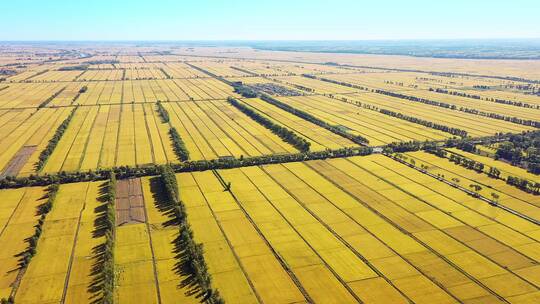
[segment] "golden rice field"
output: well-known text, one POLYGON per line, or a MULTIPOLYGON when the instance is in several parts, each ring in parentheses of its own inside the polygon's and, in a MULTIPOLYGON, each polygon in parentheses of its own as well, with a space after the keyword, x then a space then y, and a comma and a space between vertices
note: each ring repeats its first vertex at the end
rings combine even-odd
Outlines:
POLYGON ((369 140, 370 145, 379 146, 393 142, 419 140, 417 141, 434 140, 443 140, 452 136, 446 133, 382 114, 324 96, 303 96, 301 97, 283 97, 278 99, 284 102, 309 113, 333 125, 338 125, 347 128, 351 133, 363 136, 369 140))
MULTIPOLYGON (((370 156, 292 163, 178 174, 179 188, 196 240, 204 245, 204 254, 213 283, 227 303, 297 303, 301 302, 376 303, 423 303, 488 302, 533 303, 538 300, 539 229, 535 225, 503 212, 495 213, 483 202, 387 157, 370 156), (231 183, 231 191, 225 191, 221 180, 231 183)), ((44 188, 25 188, 0 191, 6 202, 2 210, 0 239, 21 245, 5 247, 2 251, 2 295, 13 294, 18 302, 29 303, 61 302, 87 303, 101 295, 89 288, 96 281, 90 270, 96 258, 95 248, 104 242, 95 224, 100 213, 102 182, 61 185, 55 203, 44 224, 36 254, 14 290, 11 285, 15 281, 18 258, 13 256, 25 248, 25 238, 32 234, 37 206, 43 201, 44 188)), ((174 241, 178 232, 164 208, 165 203, 157 177, 141 178, 141 189, 129 190, 142 193, 144 221, 115 227, 115 261, 117 272, 114 298, 121 303, 143 301, 147 303, 198 303, 197 298, 189 292, 189 288, 180 284, 187 277, 178 271, 178 257, 174 241)), ((431 155, 413 153, 408 155, 426 163, 431 155)))
POLYGON ((42 169, 43 174, 62 171, 87 171, 92 169, 119 166, 141 166, 154 163, 161 164, 176 161, 168 133, 168 126, 162 122, 155 109, 155 104, 130 104, 120 105, 82 106, 77 109, 68 129, 63 136, 58 145, 42 169))
POLYGON ((197 239, 212 248, 205 252, 216 287, 221 290, 226 300, 233 302, 253 302, 236 298, 255 295, 264 302, 285 303, 310 299, 316 302, 336 301, 340 303, 364 301, 384 303, 409 301, 447 303, 477 301, 487 303, 506 301, 513 303, 534 303, 540 295, 538 291, 538 227, 517 217, 502 213, 496 216, 485 203, 466 195, 443 183, 383 156, 370 156, 225 170, 216 172, 182 173, 177 175, 182 199, 186 204, 197 239), (216 255, 222 258, 231 254, 231 264, 240 264, 224 273, 212 266, 216 255), (282 285, 278 300, 275 293, 268 294, 268 282, 282 285), (226 293, 233 276, 237 287, 245 286, 229 297, 226 293), (216 175, 231 183, 231 195, 225 192, 216 175), (260 265, 257 269, 267 269, 262 278, 260 271, 253 273, 253 262, 260 265), (269 260, 281 267, 267 266, 269 260), (220 276, 231 276, 221 283, 220 276), (214 245, 220 250, 214 253, 214 245))
MULTIPOLYGON (((464 168, 449 161, 424 152, 410 152, 405 155, 415 161, 415 166, 420 167, 424 166, 427 171, 435 174, 439 174, 448 180, 467 188, 472 184, 477 184, 483 187, 478 193, 483 196, 491 198, 493 192, 499 196, 498 203, 533 218, 540 218, 540 198, 536 195, 530 194, 505 183, 503 180, 490 178, 487 174, 464 168)), ((504 220, 506 212, 499 212, 493 216, 504 220)), ((523 169, 518 171, 526 173, 523 169)))
POLYGON ((344 97, 351 102, 360 102, 363 104, 371 105, 397 112, 407 115, 419 117, 419 118, 444 124, 449 126, 467 131, 470 136, 476 137, 493 135, 498 132, 504 132, 517 133, 535 129, 531 127, 504 121, 458 111, 449 110, 444 108, 432 106, 420 103, 412 102, 388 96, 372 93, 363 93, 344 96, 338 96, 339 98, 344 97))
POLYGON ((23 165, 17 173, 22 176, 26 176, 36 172, 35 163, 38 161, 40 152, 46 147, 48 142, 54 134, 56 129, 69 114, 72 110, 69 108, 62 108, 52 109, 45 108, 41 109, 25 109, 6 111, 0 111, 0 131, 3 135, 0 139, 0 167, 3 172, 9 163, 16 155, 19 151, 25 147, 33 148, 33 152, 28 159, 23 160, 23 165))
POLYGON ((355 146, 356 144, 349 140, 331 132, 321 127, 283 110, 273 105, 267 103, 257 98, 251 98, 249 99, 243 99, 242 102, 256 110, 260 113, 280 124, 292 130, 305 139, 311 144, 310 149, 313 151, 319 151, 327 149, 337 149, 355 146))
MULTIPOLYGON (((0 299, 20 303, 102 303, 109 295, 112 303, 218 304, 205 298, 204 290, 218 291, 225 304, 263 303, 282 304, 311 303, 467 303, 540 303, 540 195, 505 182, 509 175, 540 184, 538 175, 494 157, 497 150, 513 134, 539 130, 527 125, 463 111, 466 109, 540 122, 538 63, 528 61, 468 60, 346 54, 337 54, 255 50, 243 47, 194 47, 144 44, 128 45, 119 44, 88 46, 70 51, 49 46, 0 48, 0 292, 0 299), (450 128, 466 131, 479 154, 457 150, 450 128), (392 153, 414 141, 433 144, 433 149, 447 152, 446 159, 423 151, 392 153), (451 104, 453 109, 376 93, 376 89, 451 104), (449 161, 453 154, 484 164, 483 170, 475 171, 449 161), (171 198, 172 181, 165 178, 169 164, 171 180, 176 178, 179 201, 171 198), (201 248, 204 267, 195 265, 193 247, 201 248), (200 267, 211 277, 210 290, 201 283, 200 267), (500 170, 499 179, 487 176, 491 167, 500 170), (366 146, 356 140, 357 135, 370 141, 366 146), (388 115, 388 111, 399 113, 400 118, 388 115), (447 95, 434 89, 456 92, 447 95)), ((537 151, 522 149, 524 157, 537 151)))
POLYGON ((13 289, 13 285, 16 280, 19 273, 19 267, 20 259, 18 255, 27 248, 27 244, 26 239, 32 236, 34 232, 34 226, 38 222, 37 207, 44 202, 43 196, 46 192, 44 188, 34 187, 4 190, 0 190, 0 195, 2 198, 2 203, 0 207, 0 243, 3 244, 0 248, 0 298, 8 298, 12 293, 13 289), (9 244, 9 246, 4 245, 9 244))
POLYGON ((296 149, 262 126, 223 100, 214 101, 188 102, 167 103, 163 105, 171 115, 171 125, 177 129, 186 144, 191 159, 195 160, 208 159, 214 159, 223 157, 258 156, 272 154, 295 153, 296 149))
MULTIPOLYGON (((69 184, 61 186, 54 205, 43 226, 43 232, 36 250, 36 254, 22 276, 14 292, 15 301, 22 303, 48 303, 57 302, 78 303, 82 301, 90 301, 94 298, 99 298, 99 294, 93 293, 90 287, 95 279, 92 274, 94 265, 98 258, 96 247, 104 242, 104 238, 96 233, 95 220, 100 215, 96 212, 103 203, 98 200, 101 182, 69 184)), ((31 214, 37 212, 37 209, 27 211, 31 214)))

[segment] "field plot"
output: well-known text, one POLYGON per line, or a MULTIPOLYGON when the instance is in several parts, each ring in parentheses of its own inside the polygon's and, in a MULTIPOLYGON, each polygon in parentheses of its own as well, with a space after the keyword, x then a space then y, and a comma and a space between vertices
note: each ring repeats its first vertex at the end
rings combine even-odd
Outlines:
MULTIPOLYGON (((154 103, 159 100, 162 101, 177 101, 200 100, 224 99, 231 95, 236 96, 233 92, 233 88, 216 79, 204 78, 187 78, 183 79, 162 79, 114 81, 80 82, 88 88, 86 93, 82 94, 76 104, 86 105, 109 104, 132 103, 154 103)), ((1 93, 10 89, 0 91, 0 103, 1 101, 1 93)))
POLYGON ((177 242, 179 230, 178 226, 171 214, 173 206, 162 196, 163 190, 159 178, 155 177, 151 178, 120 180, 117 185, 118 197, 116 203, 118 221, 116 229, 115 261, 117 272, 117 283, 115 287, 115 302, 120 303, 131 303, 135 302, 148 303, 200 303, 199 296, 188 275, 182 272, 180 248, 177 242), (121 211, 128 199, 132 209, 131 216, 135 216, 136 220, 125 221, 127 214, 121 211))
POLYGON ((283 141, 276 135, 224 101, 200 101, 194 102, 163 103, 163 106, 168 110, 172 126, 178 130, 190 154, 190 158, 194 160, 207 159, 214 159, 222 157, 258 156, 262 155, 298 152, 295 148, 283 141))
POLYGON ((490 101, 493 99, 501 99, 510 101, 527 103, 533 105, 540 105, 540 97, 530 94, 525 94, 514 92, 506 88, 519 85, 510 81, 495 79, 476 77, 460 76, 448 77, 432 75, 427 75, 423 73, 395 72, 383 72, 379 73, 336 75, 325 75, 324 78, 335 80, 358 85, 371 89, 382 89, 404 93, 429 93, 429 89, 441 89, 478 96, 481 99, 461 98, 447 94, 433 93, 429 96, 432 99, 451 102, 452 98, 458 104, 467 105, 471 106, 477 103, 489 110, 491 109, 486 105, 494 105, 493 111, 501 110, 497 105, 492 102, 486 103, 485 100, 490 101), (445 98, 451 98, 446 101, 445 98))
POLYGON ((0 138, 0 175, 22 176, 26 176, 35 172, 35 165, 39 158, 41 151, 44 150, 57 128, 68 115, 72 109, 71 108, 45 109, 36 110, 18 110, 6 112, 0 115, 0 121, 4 123, 0 127, 0 133, 6 135, 0 138))
POLYGON ((12 109, 33 107, 37 107, 42 103, 66 86, 66 83, 13 83, 6 89, 0 91, 0 109, 12 109))
POLYGON ((81 89, 85 86, 87 90, 89 86, 86 82, 68 82, 62 92, 52 99, 47 105, 47 107, 62 106, 67 106, 77 104, 76 99, 80 98, 81 96, 85 97, 85 95, 81 95, 81 89), (75 96, 79 95, 79 97, 75 96))
POLYGON ((361 92, 362 90, 322 81, 316 79, 312 79, 300 76, 287 76, 283 77, 271 77, 279 82, 283 82, 290 85, 297 86, 301 86, 309 89, 309 92, 313 93, 322 94, 347 94, 361 92))
POLYGON ((374 93, 359 93, 361 94, 341 95, 335 97, 340 98, 344 97, 350 102, 360 102, 363 104, 370 105, 404 114, 410 116, 452 127, 467 131, 469 136, 491 136, 500 132, 508 132, 517 133, 528 130, 532 130, 535 128, 509 122, 476 115, 425 104, 401 99, 374 93))
POLYGON ((494 167, 501 171, 501 177, 515 176, 535 182, 540 182, 540 178, 539 176, 526 171, 526 170, 512 165, 503 161, 496 160, 492 158, 478 155, 473 153, 466 152, 455 148, 446 148, 445 150, 458 155, 468 158, 486 165, 490 167, 494 167))
POLYGON ((66 82, 75 80, 78 77, 82 74, 83 74, 83 71, 49 71, 47 72, 31 78, 30 82, 66 82))
POLYGON ((184 63, 174 62, 164 62, 156 67, 158 67, 163 69, 170 77, 177 78, 205 78, 209 76, 201 72, 190 67, 184 63))
POLYGON ((46 192, 44 188, 33 187, 31 188, 25 188, 5 190, 0 190, 0 197, 2 197, 2 202, 0 206, 0 244, 4 244, 0 249, 0 298, 8 298, 12 293, 14 284, 19 273, 21 259, 18 255, 26 250, 29 245, 26 239, 30 237, 34 234, 35 226, 39 218, 38 211, 38 206, 45 202, 44 195, 46 192))
POLYGON ((116 69, 113 69, 109 70, 88 70, 86 71, 76 79, 80 81, 93 81, 116 80, 121 80, 123 75, 124 70, 116 69))
POLYGON ((452 136, 450 134, 432 129, 373 111, 334 99, 322 96, 305 96, 303 97, 279 97, 278 99, 296 108, 307 112, 332 125, 342 126, 353 134, 362 136, 368 139, 370 145, 376 146, 393 142, 417 140, 421 141, 428 140, 443 140, 452 136))
POLYGON ((237 67, 237 62, 233 62, 227 61, 223 62, 221 61, 217 62, 209 61, 204 62, 189 62, 193 65, 203 69, 212 73, 215 75, 223 77, 237 77, 250 76, 250 74, 232 68, 231 66, 237 67))
POLYGON ((316 64, 302 63, 280 62, 254 61, 248 61, 244 60, 230 64, 232 65, 260 75, 271 76, 299 76, 303 74, 320 75, 345 74, 354 73, 368 73, 379 72, 379 70, 375 70, 360 68, 355 68, 347 67, 316 64))
MULTIPOLYGON (((473 170, 467 169, 457 165, 446 159, 440 158, 434 155, 423 152, 412 152, 405 155, 415 161, 415 166, 420 167, 424 164, 426 171, 436 174, 441 174, 447 180, 460 185, 465 188, 470 188, 470 184, 479 184, 482 188, 477 193, 491 200, 493 192, 499 196, 498 203, 532 218, 540 219, 540 196, 530 194, 508 184, 502 180, 491 178, 484 173, 479 173, 473 170)), ((515 221, 507 221, 506 213, 502 210, 494 210, 490 216, 498 219, 504 222, 509 226, 519 228, 515 221)), ((531 237, 540 241, 540 236, 530 234, 531 237)))
POLYGON ((65 184, 61 186, 53 206, 43 226, 43 231, 36 248, 37 252, 23 275, 15 295, 15 301, 22 303, 56 303, 63 302, 76 303, 89 302, 99 299, 100 295, 91 289, 96 279, 92 273, 92 268, 97 260, 96 247, 103 243, 104 238, 95 231, 100 228, 95 226, 96 218, 100 215, 96 212, 103 203, 99 201, 99 192, 102 182, 90 183, 65 184))
POLYGON ((162 164, 176 161, 168 133, 168 125, 162 123, 155 109, 155 104, 132 104, 128 105, 120 105, 86 106, 78 108, 68 128, 41 172, 77 171, 126 165, 134 166, 153 163, 162 164))
MULTIPOLYGON (((370 156, 223 170, 217 172, 183 173, 177 175, 182 199, 185 203, 196 238, 206 246, 205 256, 216 286, 222 294, 229 296, 254 293, 264 299, 265 289, 259 287, 261 277, 252 273, 247 257, 268 247, 274 255, 264 254, 269 260, 280 264, 295 284, 292 288, 317 303, 330 298, 341 303, 358 301, 387 303, 391 302, 440 303, 498 303, 504 301, 512 303, 535 303, 539 298, 537 271, 539 259, 538 226, 505 211, 499 210, 450 186, 384 156, 370 156), (219 280, 221 273, 212 261, 216 256, 230 256, 230 271, 238 273, 237 285, 244 284, 241 291, 219 280), (232 197, 222 189, 230 181, 232 197), (221 244, 219 254, 214 253, 214 244, 221 244)), ((265 275, 275 274, 266 270, 265 275)), ((283 303, 276 299, 272 303, 283 303)))
POLYGON ((538 300, 537 255, 539 241, 531 237, 539 235, 537 226, 509 213, 494 216, 489 205, 441 182, 382 155, 223 170, 217 172, 181 173, 178 177, 182 199, 186 204, 196 239, 206 245, 205 257, 215 278, 219 278, 213 262, 214 256, 231 255, 232 269, 241 273, 238 285, 246 286, 245 279, 252 284, 239 292, 217 279, 212 283, 224 294, 235 291, 242 294, 252 292, 262 299, 264 292, 258 285, 259 276, 252 274, 246 256, 260 246, 248 245, 247 240, 261 239, 274 254, 267 257, 280 264, 305 297, 319 303, 331 298, 341 303, 362 301, 386 303, 390 302, 441 303, 466 302, 497 303, 503 300, 513 303, 533 303, 538 300), (214 243, 222 243, 219 254, 214 253, 214 243), (230 182, 232 196, 222 189, 230 182), (236 244, 239 235, 244 235, 244 243, 236 244), (323 281, 325 288, 319 288, 323 281))
POLYGON ((319 126, 305 120, 257 98, 250 99, 241 99, 245 104, 250 106, 268 118, 290 129, 311 143, 310 148, 311 151, 319 151, 327 149, 337 149, 355 146, 356 144, 349 140, 319 126))
POLYGON ((153 68, 148 68, 140 69, 136 68, 134 69, 126 69, 125 71, 125 75, 126 79, 138 80, 145 79, 164 79, 166 75, 162 73, 161 70, 153 68))

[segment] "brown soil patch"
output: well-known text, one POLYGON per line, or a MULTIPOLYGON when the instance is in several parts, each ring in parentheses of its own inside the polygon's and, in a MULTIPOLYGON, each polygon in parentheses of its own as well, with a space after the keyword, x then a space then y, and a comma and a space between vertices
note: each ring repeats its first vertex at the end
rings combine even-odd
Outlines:
POLYGON ((116 191, 116 200, 115 204, 116 216, 116 222, 117 226, 139 223, 145 223, 145 218, 144 201, 140 178, 129 178, 131 179, 120 180, 117 182, 116 191))
POLYGON ((19 150, 6 166, 0 174, 0 179, 8 176, 17 176, 25 164, 38 147, 36 146, 24 146, 19 150))

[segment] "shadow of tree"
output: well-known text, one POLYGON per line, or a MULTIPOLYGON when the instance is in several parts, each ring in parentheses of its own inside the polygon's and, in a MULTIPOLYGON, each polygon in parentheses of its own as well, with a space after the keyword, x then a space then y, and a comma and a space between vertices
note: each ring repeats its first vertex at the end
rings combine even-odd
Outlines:
POLYGON ((163 227, 177 226, 180 224, 175 214, 174 209, 176 207, 175 203, 168 200, 166 196, 165 191, 161 182, 160 177, 153 177, 149 179, 150 184, 150 188, 156 207, 161 213, 165 215, 170 219, 163 223, 162 224, 163 227))
MULTIPOLYGON (((105 242, 92 248, 92 258, 93 262, 90 275, 92 279, 86 290, 91 294, 90 300, 89 298, 90 303, 101 303, 103 299, 102 291, 105 280, 103 273, 103 269, 106 262, 106 258, 105 254, 106 248, 105 242)), ((108 207, 108 182, 105 182, 100 185, 99 192, 97 199, 101 204, 94 209, 96 216, 94 222, 94 228, 92 232, 92 238, 100 238, 104 237, 108 229, 107 213, 108 207)))
MULTIPOLYGON (((185 295, 189 296, 193 296, 198 299, 201 303, 206 302, 208 296, 199 285, 195 276, 195 272, 189 262, 188 254, 186 250, 187 246, 178 232, 177 236, 172 242, 176 262, 173 271, 183 279, 181 281, 177 287, 186 289, 185 295)), ((150 178, 150 188, 156 207, 160 212, 168 217, 168 220, 162 223, 162 227, 174 227, 180 230, 180 223, 175 212, 176 204, 168 200, 162 183, 160 177, 150 178)))

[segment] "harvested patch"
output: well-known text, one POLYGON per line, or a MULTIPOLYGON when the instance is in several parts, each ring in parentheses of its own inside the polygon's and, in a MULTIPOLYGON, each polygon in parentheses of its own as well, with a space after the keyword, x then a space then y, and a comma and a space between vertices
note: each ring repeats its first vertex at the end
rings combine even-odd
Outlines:
POLYGON ((7 176, 17 176, 28 160, 35 151, 38 146, 23 146, 11 160, 0 174, 0 178, 3 178, 7 176))
POLYGON ((127 225, 126 224, 145 223, 144 205, 141 184, 140 178, 131 178, 118 181, 116 191, 117 194, 115 207, 116 209, 116 222, 117 226, 127 225))

